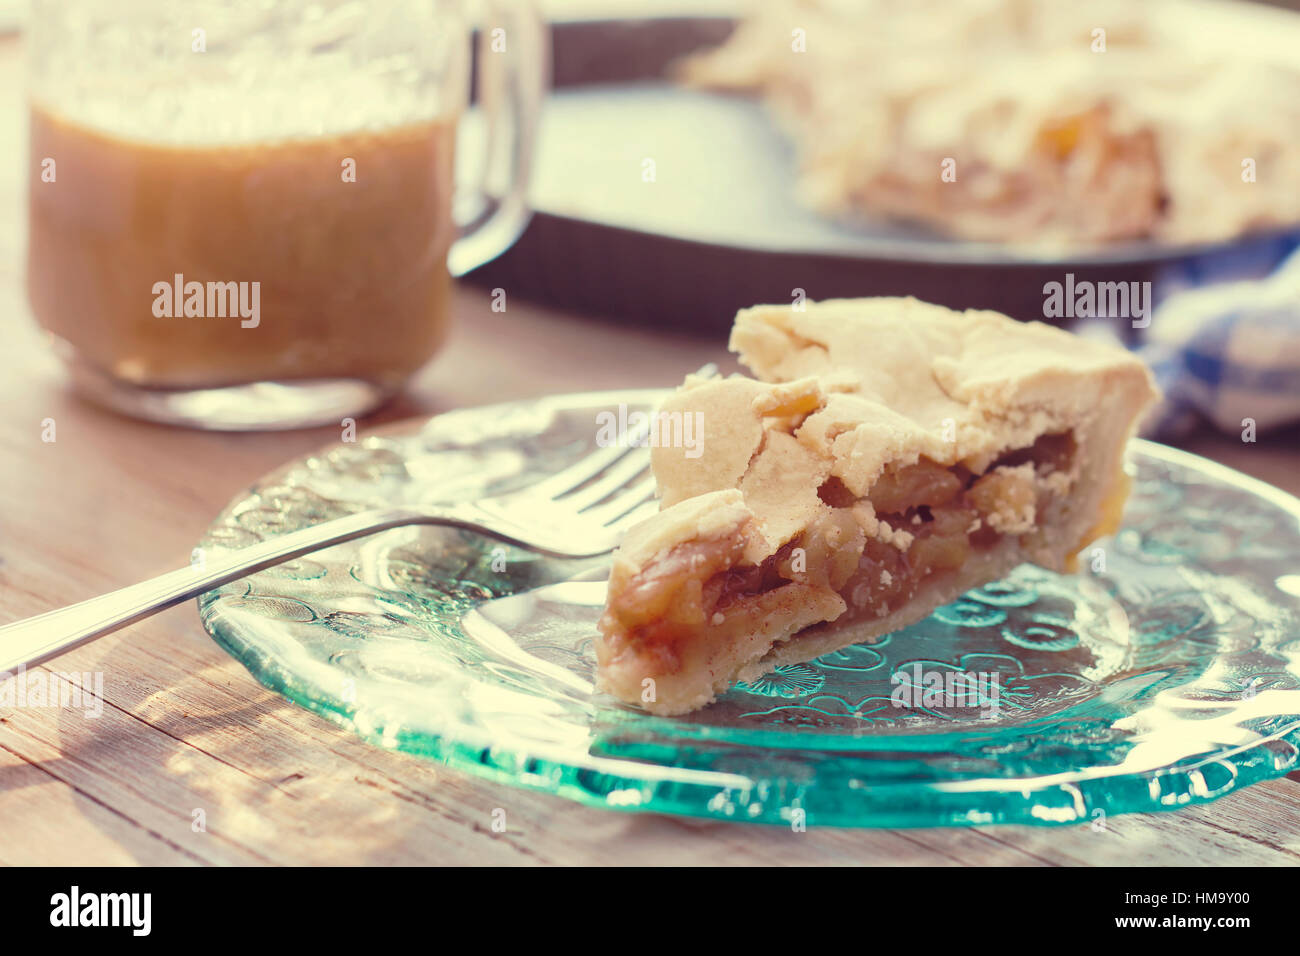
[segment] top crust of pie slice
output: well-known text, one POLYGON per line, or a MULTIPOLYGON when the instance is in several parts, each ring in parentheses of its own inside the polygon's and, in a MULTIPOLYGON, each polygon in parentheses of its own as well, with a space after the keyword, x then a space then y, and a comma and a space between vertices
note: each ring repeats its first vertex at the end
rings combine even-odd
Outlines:
POLYGON ((999 577, 1024 560, 1062 571, 1086 543, 1115 529, 1128 487, 1121 464, 1124 446, 1156 393, 1147 367, 1123 349, 991 312, 956 312, 912 299, 880 298, 748 308, 737 315, 729 345, 758 378, 690 379, 661 406, 652 462, 664 509, 631 531, 615 558, 597 652, 601 687, 657 713, 682 713, 702 706, 736 680, 752 679, 777 664, 805 660, 912 623, 968 589, 999 577), (669 441, 682 416, 692 416, 699 442, 669 441))

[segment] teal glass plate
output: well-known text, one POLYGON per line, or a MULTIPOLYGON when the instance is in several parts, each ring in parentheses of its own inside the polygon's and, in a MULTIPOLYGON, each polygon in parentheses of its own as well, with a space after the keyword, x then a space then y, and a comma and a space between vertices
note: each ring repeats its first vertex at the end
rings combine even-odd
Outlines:
MULTIPOLYGON (((1084 550, 1079 573, 1063 577, 1027 565, 877 643, 849 647, 807 664, 785 666, 693 715, 671 719, 648 716, 592 690, 594 626, 603 600, 605 561, 561 562, 448 528, 399 529, 318 553, 203 595, 198 604, 205 628, 267 687, 384 747, 429 757, 462 771, 602 807, 789 825, 882 826, 1087 822, 1103 814, 1177 809, 1296 769, 1300 735, 1300 500, 1202 458, 1139 441, 1129 451, 1136 482, 1121 532, 1084 550)), ((266 477, 219 515, 201 543, 207 549, 236 548, 350 511, 400 502, 447 503, 521 486, 564 466, 595 443, 597 412, 648 408, 663 393, 638 391, 575 395, 459 411, 324 449, 266 477)))

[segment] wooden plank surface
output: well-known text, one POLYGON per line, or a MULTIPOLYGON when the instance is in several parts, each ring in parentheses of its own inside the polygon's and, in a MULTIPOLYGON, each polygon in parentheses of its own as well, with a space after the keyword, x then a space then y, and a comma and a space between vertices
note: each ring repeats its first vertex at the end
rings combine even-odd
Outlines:
MULTIPOLYGON (((602 811, 479 781, 425 762, 370 747, 266 691, 205 635, 190 603, 63 656, 49 669, 103 674, 103 712, 97 717, 70 708, 0 710, 0 864, 495 864, 640 863, 1024 865, 1230 863, 1268 865, 1300 863, 1300 785, 1295 774, 1177 814, 1113 817, 1104 831, 1015 827, 897 831, 782 830, 602 811), (508 829, 494 834, 491 814, 505 809, 508 829)), ((182 564, 214 513, 260 474, 337 436, 329 429, 275 435, 207 434, 130 422, 71 397, 29 316, 22 285, 24 124, 18 43, 0 40, 0 406, 0 621, 13 620, 127 584, 182 564), (57 422, 57 442, 40 441, 45 418, 57 422)), ((726 356, 721 343, 666 337, 509 303, 506 313, 493 313, 483 292, 465 287, 456 295, 457 330, 447 350, 422 373, 409 394, 366 424, 465 406, 563 391, 676 384, 684 371, 726 356)), ((1197 436, 1192 448, 1295 491, 1300 488, 1300 455, 1291 432, 1248 445, 1209 435, 1197 436)))

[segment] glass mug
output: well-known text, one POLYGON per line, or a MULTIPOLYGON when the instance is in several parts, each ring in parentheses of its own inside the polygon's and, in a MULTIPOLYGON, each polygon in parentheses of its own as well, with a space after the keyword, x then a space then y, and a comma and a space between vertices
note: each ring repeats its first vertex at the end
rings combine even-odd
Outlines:
POLYGON ((529 215, 525 197, 537 115, 546 84, 547 36, 533 6, 519 1, 485 5, 478 32, 477 90, 487 136, 473 182, 454 184, 456 132, 469 98, 471 10, 451 0, 113 0, 36 0, 28 32, 31 106, 28 289, 32 308, 83 394, 129 415, 191 426, 230 429, 284 428, 326 423, 370 410, 394 394, 440 348, 449 327, 451 280, 504 251, 521 234, 529 215))

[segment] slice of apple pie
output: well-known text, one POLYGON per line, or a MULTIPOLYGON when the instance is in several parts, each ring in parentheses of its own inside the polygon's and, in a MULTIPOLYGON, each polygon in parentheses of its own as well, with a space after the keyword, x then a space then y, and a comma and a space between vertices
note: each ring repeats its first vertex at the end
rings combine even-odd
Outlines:
POLYGON ((663 510, 630 531, 614 559, 597 648, 600 688, 657 714, 680 714, 702 707, 735 681, 750 681, 779 664, 803 661, 901 628, 1024 562, 1070 571, 1081 547, 1116 528, 1129 485, 1121 463, 1125 445, 1156 392, 1147 367, 1119 347, 1076 337, 1040 323, 1020 323, 992 311, 959 313, 912 299, 882 298, 754 307, 737 315, 730 346, 759 378, 690 378, 659 410, 667 415, 694 414, 703 432, 689 450, 661 444, 652 450, 652 462, 663 510))

